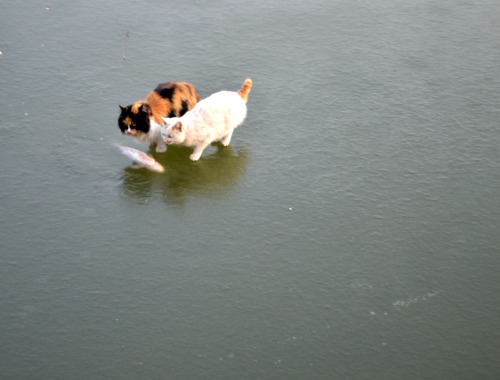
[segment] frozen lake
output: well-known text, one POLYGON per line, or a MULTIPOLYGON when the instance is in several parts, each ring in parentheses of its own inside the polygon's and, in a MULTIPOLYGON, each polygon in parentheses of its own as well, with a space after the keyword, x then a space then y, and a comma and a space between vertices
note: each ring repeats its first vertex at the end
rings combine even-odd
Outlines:
POLYGON ((293 1, 81 1, 25 1, 0 3, 1 148, 0 153, 0 317, 1 331, 0 378, 7 379, 490 379, 500 376, 500 233, 500 2, 375 0, 293 1), (190 149, 174 147, 160 155, 120 133, 117 124, 119 107, 143 98, 160 82, 179 80, 193 83, 202 97, 221 90, 238 90, 246 77, 253 78, 246 121, 234 132, 230 147, 210 146, 197 163, 189 160, 190 149), (163 174, 135 168, 112 147, 115 142, 151 153, 167 169, 163 174))

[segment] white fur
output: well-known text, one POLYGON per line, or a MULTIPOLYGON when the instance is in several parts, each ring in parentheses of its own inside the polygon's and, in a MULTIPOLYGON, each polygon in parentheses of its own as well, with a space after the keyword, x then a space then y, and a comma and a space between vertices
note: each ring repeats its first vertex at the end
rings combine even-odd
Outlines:
POLYGON ((174 143, 194 148, 192 153, 190 159, 194 161, 198 160, 206 147, 213 142, 220 140, 224 146, 229 145, 234 129, 240 125, 245 119, 247 111, 246 103, 236 92, 228 91, 221 91, 210 96, 198 102, 194 108, 186 113, 182 117, 174 118, 164 118, 165 123, 161 131, 161 136, 166 144, 170 144, 174 143), (179 122, 182 124, 179 129, 179 122))
POLYGON ((152 146, 156 146, 156 153, 162 153, 166 151, 167 147, 161 134, 162 125, 158 124, 152 119, 150 119, 150 128, 148 132, 149 133, 137 135, 132 136, 141 142, 148 143, 152 146))

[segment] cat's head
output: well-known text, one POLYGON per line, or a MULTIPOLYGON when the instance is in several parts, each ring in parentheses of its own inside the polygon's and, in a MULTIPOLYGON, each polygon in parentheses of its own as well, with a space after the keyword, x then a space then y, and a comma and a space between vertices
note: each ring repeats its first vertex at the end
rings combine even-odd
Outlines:
POLYGON ((184 141, 185 137, 185 132, 182 123, 179 118, 163 118, 164 122, 161 132, 162 139, 164 140, 167 145, 174 144, 180 144, 184 141))
POLYGON ((118 120, 118 125, 122 133, 130 136, 139 138, 148 133, 150 128, 150 122, 151 112, 149 106, 141 102, 136 103, 125 107, 119 106, 121 111, 118 120))

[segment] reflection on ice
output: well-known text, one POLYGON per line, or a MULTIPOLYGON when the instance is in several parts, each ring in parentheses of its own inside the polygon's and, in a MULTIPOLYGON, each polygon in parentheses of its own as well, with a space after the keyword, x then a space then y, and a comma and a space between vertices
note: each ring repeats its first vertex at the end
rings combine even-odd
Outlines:
POLYGON ((165 168, 165 172, 160 174, 149 171, 129 168, 125 168, 122 176, 123 186, 123 195, 137 199, 141 202, 147 202, 148 198, 159 195, 163 200, 169 203, 183 203, 188 195, 195 194, 207 197, 217 197, 231 190, 245 172, 248 155, 247 149, 241 148, 236 151, 230 146, 224 147, 219 143, 214 145, 216 151, 211 154, 206 153, 199 161, 193 162, 188 159, 192 149, 176 146, 169 147, 166 153, 158 154, 152 149, 151 153, 158 162, 165 168))

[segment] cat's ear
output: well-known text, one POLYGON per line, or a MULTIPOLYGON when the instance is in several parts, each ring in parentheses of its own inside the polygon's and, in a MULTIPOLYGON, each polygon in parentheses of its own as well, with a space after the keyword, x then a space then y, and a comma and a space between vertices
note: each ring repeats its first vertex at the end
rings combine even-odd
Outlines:
POLYGON ((125 107, 122 107, 120 104, 119 106, 121 111, 124 111, 125 109, 125 107))
POLYGON ((179 131, 179 132, 182 131, 182 123, 183 122, 179 121, 173 126, 173 129, 179 131))
POLYGON ((143 112, 147 114, 148 116, 151 112, 150 111, 150 109, 149 105, 145 104, 143 104, 139 109, 140 112, 143 112))

